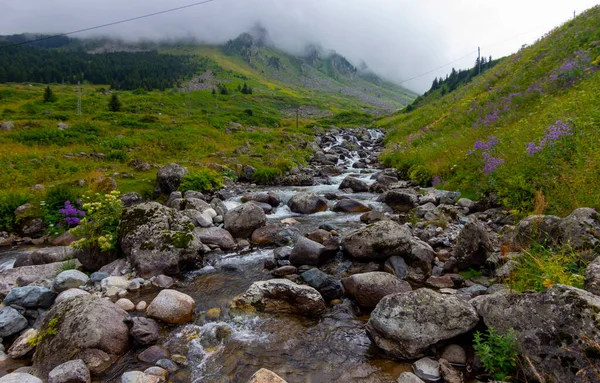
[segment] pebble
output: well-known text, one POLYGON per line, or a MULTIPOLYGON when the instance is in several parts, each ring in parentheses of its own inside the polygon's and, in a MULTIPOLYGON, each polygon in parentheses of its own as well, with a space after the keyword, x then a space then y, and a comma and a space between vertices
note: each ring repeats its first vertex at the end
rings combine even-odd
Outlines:
POLYGON ((115 302, 115 305, 126 311, 132 311, 135 309, 135 305, 129 299, 125 298, 122 298, 115 302))
POLYGON ((136 311, 143 312, 146 310, 147 306, 147 302, 143 301, 141 301, 135 306, 136 311))
POLYGON ((156 362, 156 366, 160 367, 166 370, 171 373, 176 372, 179 368, 176 363, 169 359, 161 359, 156 362))

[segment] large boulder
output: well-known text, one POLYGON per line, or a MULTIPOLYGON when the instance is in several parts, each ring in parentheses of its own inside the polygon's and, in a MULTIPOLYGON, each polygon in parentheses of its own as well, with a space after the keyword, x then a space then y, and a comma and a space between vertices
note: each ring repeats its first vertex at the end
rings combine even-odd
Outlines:
POLYGON ((236 243, 234 239, 230 233, 226 230, 222 228, 214 227, 208 228, 196 228, 194 231, 195 236, 204 244, 209 245, 215 245, 224 250, 230 250, 236 248, 236 243))
POLYGON ((563 242, 568 244, 576 249, 590 249, 596 247, 600 242, 600 215, 595 209, 589 208, 578 208, 572 212, 569 216, 563 218, 559 225, 560 235, 563 242))
POLYGON ((369 187, 367 183, 352 176, 347 176, 342 182, 339 187, 339 189, 350 189, 354 192, 356 193, 363 192, 367 192, 369 191, 369 187))
POLYGON ((166 289, 161 291, 153 301, 151 302, 146 311, 147 315, 152 318, 157 319, 170 324, 181 324, 190 322, 194 319, 195 300, 186 294, 174 290, 166 289))
POLYGON ((274 208, 278 207, 281 203, 281 198, 276 194, 272 192, 266 192, 268 193, 248 194, 244 195, 241 199, 242 202, 246 202, 253 201, 267 204, 274 208))
POLYGON ((28 373, 20 372, 14 372, 0 378, 0 383, 43 383, 42 380, 28 373))
POLYGON ((297 266, 306 265, 320 265, 326 262, 333 255, 335 255, 335 251, 330 250, 322 244, 311 240, 305 237, 299 236, 295 245, 290 255, 289 259, 292 264, 297 266))
POLYGON ((412 235, 409 228, 389 220, 383 220, 354 231, 344 236, 341 244, 344 251, 351 257, 361 261, 374 260, 384 260, 394 255, 403 256, 410 252, 410 242, 412 235))
POLYGON ((78 296, 61 302, 53 307, 44 318, 41 329, 47 333, 51 329, 54 335, 45 336, 37 347, 33 360, 33 368, 35 375, 46 379, 50 371, 69 360, 82 359, 93 374, 100 374, 109 367, 129 349, 131 345, 128 326, 123 322, 128 314, 108 300, 90 295, 91 296, 78 296))
POLYGON ((313 214, 319 212, 325 211, 328 209, 328 205, 327 200, 323 197, 318 196, 316 193, 310 192, 300 192, 295 195, 289 200, 287 204, 291 211, 295 213, 306 214, 313 214))
POLYGON ((280 313, 295 314, 307 316, 314 316, 319 314, 325 310, 325 303, 320 293, 312 287, 297 284, 286 279, 273 279, 271 280, 254 282, 247 291, 233 300, 232 309, 240 311, 247 311, 247 310, 271 313, 280 313))
POLYGON ((255 230, 265 225, 267 220, 266 216, 262 208, 254 204, 244 204, 226 212, 224 219, 224 228, 231 233, 234 238, 249 238, 255 230))
POLYGON ((2 338, 10 336, 17 333, 27 327, 28 323, 27 319, 16 310, 14 308, 6 306, 0 306, 0 337, 2 338))
POLYGON ((455 251, 454 252, 454 257, 449 260, 448 267, 450 265, 461 270, 469 268, 477 268, 483 266, 493 251, 493 246, 489 235, 483 223, 475 219, 469 219, 460 232, 457 238, 455 251))
MULTIPOLYGON (((600 342, 600 298, 586 291, 565 285, 556 285, 540 293, 510 294, 506 291, 477 297, 470 301, 475 307, 487 326, 493 328, 501 334, 506 334, 511 328, 514 332, 520 354, 530 360, 537 373, 556 382, 570 382, 579 383, 597 381, 597 376, 590 366, 600 366, 600 356, 595 348, 600 342)), ((536 379, 536 374, 525 364, 526 371, 530 374, 532 379, 536 379)))
POLYGON ((325 299, 329 301, 334 299, 339 298, 343 295, 343 287, 339 280, 336 279, 332 276, 325 273, 317 268, 313 268, 304 272, 300 275, 303 281, 310 286, 316 289, 323 297, 325 299))
POLYGON ((401 359, 414 359, 425 355, 427 350, 441 340, 446 340, 470 331, 479 322, 479 317, 473 307, 467 302, 455 296, 441 294, 429 289, 423 288, 406 293, 398 293, 386 296, 378 303, 367 324, 367 333, 377 346, 393 357, 401 359))
POLYGON ((181 183, 183 177, 189 173, 187 168, 174 163, 171 163, 159 169, 157 173, 157 182, 160 188, 162 193, 168 195, 172 192, 176 191, 179 187, 181 183))
POLYGON ((92 271, 97 271, 104 266, 109 264, 117 260, 119 256, 118 252, 114 251, 103 251, 99 248, 84 248, 77 254, 77 258, 81 263, 86 270, 92 271))
POLYGON ((84 273, 80 271, 76 270, 66 270, 58 274, 54 282, 54 288, 57 292, 61 292, 73 288, 77 288, 85 284, 89 281, 89 277, 84 273))
POLYGON ((412 291, 411 287, 406 281, 402 280, 391 274, 384 272, 375 271, 353 275, 349 277, 342 279, 342 283, 347 294, 354 297, 359 305, 366 308, 374 308, 384 296, 396 293, 403 293, 412 291))
POLYGON ((26 308, 48 308, 53 304, 57 294, 53 291, 47 288, 40 286, 27 286, 23 287, 13 287, 3 301, 4 306, 15 305, 26 308))
POLYGON ((56 246, 54 247, 41 248, 30 252, 26 252, 20 255, 16 260, 13 267, 18 267, 36 265, 46 264, 65 261, 69 259, 76 258, 79 250, 69 246, 56 246))
POLYGON ((358 213, 371 211, 371 208, 360 202, 356 200, 350 199, 342 199, 335 204, 332 209, 335 212, 358 213))
MULTIPOLYGON (((53 277, 65 266, 66 262, 56 262, 54 263, 19 267, 0 271, 0 285, 4 284, 11 285, 17 285, 24 286, 49 276, 53 277)), ((75 267, 81 267, 81 263, 75 260, 75 267)))
POLYGON ((250 239, 254 243, 260 245, 271 245, 282 246, 292 244, 300 234, 297 228, 279 223, 272 224, 269 224, 255 230, 250 239))
POLYGON ((198 257, 202 244, 194 235, 194 226, 190 218, 177 211, 155 202, 146 202, 126 209, 122 215, 119 236, 119 242, 123 251, 128 257, 140 277, 147 278, 162 274, 176 274, 180 271, 179 266, 181 262, 193 260, 198 257))
POLYGON ((384 193, 378 197, 377 201, 382 202, 386 204, 396 212, 405 213, 409 211, 418 206, 418 200, 417 195, 407 191, 395 190, 391 190, 384 193))
POLYGON ((157 322, 152 319, 143 317, 133 317, 132 320, 132 326, 130 330, 131 335, 139 344, 144 345, 150 345, 155 343, 159 340, 160 336, 160 328, 157 322))
POLYGON ((49 374, 48 379, 48 383, 91 383, 90 371, 82 359, 76 359, 64 363, 54 368, 49 374))
POLYGON ((534 242, 547 242, 552 243, 557 241, 560 236, 559 224, 562 222, 560 217, 549 215, 533 215, 522 219, 517 225, 515 233, 515 238, 516 242, 524 246, 529 245, 534 242))

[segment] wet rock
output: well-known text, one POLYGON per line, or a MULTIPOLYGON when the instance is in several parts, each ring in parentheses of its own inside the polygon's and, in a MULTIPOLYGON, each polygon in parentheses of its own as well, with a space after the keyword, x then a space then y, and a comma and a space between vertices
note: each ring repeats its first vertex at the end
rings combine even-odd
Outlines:
POLYGON ((121 377, 121 383, 160 383, 160 377, 149 375, 139 371, 129 371, 124 373, 121 377))
POLYGON ((304 237, 298 237, 297 241, 290 255, 289 259, 292 264, 296 266, 305 265, 320 265, 324 263, 333 255, 331 251, 324 246, 316 242, 304 237))
POLYGON ((339 187, 339 189, 350 189, 354 192, 357 193, 364 192, 368 192, 369 190, 369 186, 367 183, 352 176, 347 176, 342 182, 339 187))
POLYGON ((75 249, 70 246, 57 246, 45 248, 37 249, 33 251, 22 254, 16 260, 13 267, 17 267, 46 264, 58 262, 62 262, 66 260, 76 258, 77 254, 79 250, 75 249))
POLYGON ((73 289, 69 289, 62 292, 57 296, 54 303, 57 304, 63 301, 71 298, 76 296, 85 295, 90 295, 89 292, 80 289, 74 288, 73 289))
POLYGON ((183 177, 189 173, 187 168, 174 163, 171 163, 159 169, 157 173, 157 182, 160 188, 162 193, 168 195, 172 192, 176 191, 179 187, 181 183, 183 177))
POLYGON ((163 379, 160 381, 166 381, 169 372, 162 368, 157 366, 152 366, 154 367, 149 367, 148 369, 144 370, 145 375, 150 375, 158 377, 163 379))
POLYGON ((412 359, 423 356, 427 349, 441 340, 450 339, 469 331, 479 322, 479 317, 474 309, 469 303, 454 296, 440 294, 425 288, 406 293, 399 293, 386 296, 380 301, 372 313, 367 326, 367 332, 376 345, 391 356, 401 359, 412 359))
POLYGON ((237 244, 231 234, 226 230, 222 228, 214 227, 208 228, 196 228, 194 231, 195 236, 204 244, 209 245, 215 245, 224 250, 231 250, 235 248, 237 244))
POLYGON ((156 366, 160 367, 166 370, 171 373, 177 372, 178 369, 179 371, 179 368, 176 363, 168 359, 161 359, 156 362, 156 366))
POLYGON ((375 271, 377 272, 371 272, 353 275, 349 277, 342 279, 342 283, 347 294, 354 297, 360 306, 367 308, 374 308, 377 304, 384 296, 395 293, 403 293, 413 291, 408 283, 389 273, 375 271))
POLYGON ((419 378, 429 381, 435 381, 440 379, 439 364, 438 362, 428 357, 424 357, 414 362, 412 366, 415 373, 419 378))
POLYGON ((161 274, 175 274, 179 272, 179 263, 196 259, 203 244, 194 236, 194 226, 189 218, 177 211, 168 208, 156 202, 147 202, 132 207, 125 210, 121 219, 119 241, 121 247, 140 277, 145 278, 161 274))
POLYGON ((463 347, 455 344, 450 344, 445 347, 442 352, 441 357, 450 363, 458 365, 466 365, 467 359, 466 353, 463 347))
POLYGON ((13 372, 0 378, 0 383, 44 383, 40 379, 28 373, 13 372))
POLYGON ((426 383, 414 374, 410 372, 403 372, 399 377, 396 383, 426 383))
POLYGON ((271 214, 273 211, 273 207, 267 203, 264 203, 256 201, 250 201, 247 203, 252 204, 253 204, 261 208, 265 214, 271 214))
POLYGON ((0 337, 3 338, 17 333, 22 330, 28 326, 28 322, 26 318, 19 313, 18 311, 11 307, 4 306, 0 306, 0 337))
POLYGON ((292 244, 299 235, 300 235, 298 229, 284 225, 280 223, 273 223, 275 224, 270 224, 257 229, 252 233, 251 241, 259 245, 275 245, 280 246, 292 244))
POLYGON ((598 257, 588 265, 585 272, 585 290, 586 290, 596 295, 600 295, 600 257, 598 257))
POLYGON ((418 200, 416 195, 408 192, 396 190, 390 190, 378 197, 377 201, 382 202, 386 204, 396 212, 405 213, 418 206, 418 200))
POLYGON ((80 271, 76 270, 67 270, 58 274, 54 282, 54 288, 57 292, 61 292, 73 288, 77 288, 85 284, 89 281, 89 277, 84 273, 80 271))
POLYGON ((48 375, 48 383, 91 383, 90 371, 82 359, 76 359, 64 363, 54 368, 48 375))
POLYGON ((391 274, 395 275, 398 279, 405 279, 408 275, 408 266, 403 258, 399 256, 392 256, 385 262, 384 267, 384 271, 391 274))
POLYGON ((600 243, 600 215, 595 209, 589 208, 580 208, 575 210, 568 216, 562 219, 559 226, 561 239, 565 243, 567 243, 576 249, 592 249, 600 243))
POLYGON ((386 220, 377 222, 349 233, 343 239, 341 244, 344 251, 350 256, 358 260, 383 260, 395 255, 402 256, 410 253, 410 240, 412 237, 410 230, 405 226, 401 226, 395 222, 386 220))
POLYGON ((245 204, 228 211, 224 217, 224 228, 231 233, 234 238, 249 238, 255 230, 263 226, 265 226, 267 219, 265 214, 261 208, 253 204, 245 204))
MULTIPOLYGON (((493 327, 499 334, 505 334, 510 328, 514 329, 520 355, 529 358, 537 372, 557 382, 584 382, 590 365, 599 365, 600 355, 586 351, 594 344, 600 343, 600 334, 597 323, 600 316, 600 298, 586 291, 565 285, 555 285, 541 293, 510 294, 505 291, 473 298, 470 302, 474 305, 488 327, 493 327)), ((533 380, 537 378, 528 366, 524 367, 533 380)))
POLYGON ((559 239, 560 233, 559 225, 561 221, 560 217, 549 215, 534 215, 525 218, 520 221, 517 226, 515 236, 516 242, 524 246, 537 242, 543 243, 548 242, 550 243, 555 242, 559 239))
POLYGON ((267 204, 273 207, 278 207, 281 203, 281 198, 276 194, 272 192, 267 193, 253 194, 247 194, 242 197, 241 201, 243 202, 254 201, 267 204))
POLYGON ((440 375, 446 383, 464 383, 463 375, 462 372, 458 371, 452 367, 448 360, 442 359, 439 360, 439 367, 440 375))
POLYGON ((481 222, 474 220, 469 220, 458 235, 456 247, 454 253, 454 260, 449 261, 452 265, 460 270, 471 268, 478 268, 484 265, 493 250, 491 240, 484 226, 481 222))
POLYGON ((326 211, 328 208, 327 200, 325 198, 321 197, 314 193, 310 192, 300 192, 293 196, 288 202, 288 206, 292 212, 296 213, 305 214, 313 214, 319 212, 326 211))
POLYGON ((322 295, 324 299, 330 301, 334 299, 342 297, 343 293, 343 288, 341 282, 337 280, 332 276, 325 273, 317 268, 313 268, 304 272, 300 275, 303 281, 307 283, 310 286, 316 289, 322 295))
POLYGON ((256 372, 250 379, 247 383, 287 383, 286 381, 272 371, 262 368, 256 372))
POLYGON ((53 304, 56 297, 56 293, 49 289, 41 286, 27 286, 23 287, 13 287, 3 301, 4 306, 15 305, 26 308, 48 308, 53 304))
POLYGON ((275 259, 280 260, 289 260, 292 250, 292 248, 288 246, 285 246, 274 249, 273 252, 275 259))
POLYGON ((318 243, 323 244, 329 240, 332 236, 331 231, 326 230, 322 229, 318 229, 316 230, 311 232, 306 235, 306 239, 307 238, 318 243))
POLYGON ((39 333, 38 330, 32 328, 26 331, 15 340, 11 346, 8 351, 8 355, 13 359, 20 358, 28 354, 34 347, 32 342, 34 338, 38 336, 39 333))
POLYGON ((361 222, 368 224, 371 224, 380 221, 389 219, 390 218, 383 213, 382 212, 370 211, 371 212, 367 212, 360 217, 361 222))
POLYGON ((160 320, 166 323, 173 324, 181 324, 191 322, 194 317, 195 301, 189 296, 183 293, 173 290, 166 289, 161 291, 155 299, 149 305, 146 312, 149 317, 160 320))
POLYGON ((279 278, 287 275, 296 274, 298 269, 294 266, 288 265, 290 266, 283 266, 276 269, 272 271, 271 272, 272 275, 279 278))
POLYGON ((286 279, 273 279, 273 280, 254 282, 246 292, 233 299, 232 308, 236 310, 253 310, 270 313, 285 313, 312 316, 320 314, 325 308, 325 303, 322 297, 318 291, 311 287, 296 284, 286 279))
POLYGON ((162 346, 155 345, 146 349, 137 355, 137 359, 144 363, 151 364, 155 364, 159 360, 164 359, 169 357, 169 352, 162 346))
POLYGON ((127 313, 110 302, 104 299, 92 296, 79 296, 61 302, 53 307, 45 316, 40 331, 48 331, 50 320, 54 320, 55 335, 50 337, 44 337, 38 346, 33 361, 33 369, 38 376, 45 376, 57 366, 71 359, 83 359, 90 370, 93 374, 98 374, 104 371, 128 350, 131 345, 129 335, 129 329, 123 320, 127 317, 127 313))
POLYGON ((367 212, 372 209, 358 201, 351 199, 344 199, 337 202, 332 209, 335 212, 358 213, 367 212))

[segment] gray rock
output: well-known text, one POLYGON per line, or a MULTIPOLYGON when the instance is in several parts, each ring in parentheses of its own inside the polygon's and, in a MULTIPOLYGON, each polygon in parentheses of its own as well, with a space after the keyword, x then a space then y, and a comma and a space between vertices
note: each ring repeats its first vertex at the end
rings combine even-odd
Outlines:
POLYGON ((148 307, 146 312, 149 317, 160 320, 169 324, 181 324, 191 322, 194 317, 195 301, 190 296, 175 290, 165 289, 160 292, 153 300, 148 307))
POLYGON ((121 377, 121 383, 159 383, 161 378, 154 376, 148 375, 142 372, 138 371, 129 371, 124 373, 121 377))
POLYGON ((58 130, 65 130, 69 129, 69 125, 63 122, 59 122, 57 125, 58 130))
MULTIPOLYGON (((499 334, 504 334, 510 329, 514 330, 520 355, 528 358, 539 374, 557 382, 587 382, 596 380, 596 374, 589 372, 589 367, 599 365, 600 359, 599 353, 589 353, 590 347, 600 342, 600 332, 597 327, 600 316, 600 298, 586 291, 565 285, 555 285, 541 293, 510 294, 506 291, 474 298, 470 302, 474 305, 488 327, 493 327, 499 334)), ((532 379, 536 379, 536 375, 526 364, 525 368, 532 379)))
POLYGON ((410 372, 403 372, 399 377, 396 383, 426 383, 414 374, 410 372))
POLYGON ((254 230, 250 239, 255 244, 266 246, 271 245, 282 246, 292 244, 300 234, 297 228, 284 225, 280 223, 275 223, 273 224, 269 224, 254 230))
POLYGON ((356 200, 350 199, 342 199, 335 204, 332 209, 335 212, 357 213, 361 213, 371 211, 371 208, 360 202, 356 200))
POLYGON ((54 282, 54 288, 57 292, 61 292, 67 290, 71 288, 77 288, 80 286, 84 285, 88 282, 89 278, 86 274, 80 271, 76 270, 67 270, 58 274, 54 282))
POLYGON ((4 338, 19 332, 28 326, 28 322, 26 318, 19 313, 18 311, 11 307, 4 306, 0 306, 0 337, 4 338))
POLYGON ((5 121, 7 122, 3 122, 0 126, 0 130, 3 131, 8 132, 12 131, 15 127, 15 126, 14 122, 10 121, 5 121))
POLYGON ((181 183, 183 177, 189 173, 187 168, 174 163, 171 163, 161 168, 157 173, 157 181, 162 193, 168 195, 172 192, 176 191, 179 187, 181 183))
POLYGON ((358 193, 363 192, 367 192, 369 191, 369 187, 367 183, 352 176, 347 176, 342 182, 339 187, 339 189, 351 189, 353 192, 358 193))
POLYGON ((195 216, 195 220, 198 225, 199 226, 205 228, 212 226, 213 222, 212 218, 209 214, 205 213, 200 213, 195 216))
MULTIPOLYGON (((61 268, 64 267, 65 262, 57 262, 55 263, 40 265, 26 266, 0 271, 0 285, 4 284, 13 286, 16 285, 23 286, 28 285, 45 277, 54 277, 61 268)), ((81 267, 81 264, 77 261, 75 261, 75 267, 81 267)))
POLYGON ((458 345, 454 344, 449 345, 445 346, 440 357, 446 360, 450 363, 458 365, 465 365, 467 361, 467 357, 464 348, 458 345))
POLYGON ((159 275, 152 278, 151 277, 151 282, 153 286, 163 289, 167 289, 173 286, 175 282, 176 281, 172 278, 168 276, 164 275, 159 275))
POLYGON ((419 378, 429 381, 433 381, 441 379, 440 378, 439 363, 431 358, 425 357, 414 362, 412 366, 415 373, 419 378))
POLYGON ((143 317, 133 317, 133 325, 130 330, 131 336, 139 343, 143 345, 148 345, 155 344, 159 340, 160 336, 160 328, 157 322, 152 319, 143 317))
POLYGON ((413 292, 392 294, 384 297, 378 304, 372 313, 367 325, 367 332, 376 345, 392 356, 401 359, 412 359, 423 356, 427 349, 441 340, 446 340, 470 331, 479 322, 479 317, 473 307, 467 302, 454 296, 444 295, 425 288, 412 291, 413 292))
POLYGON ((273 252, 275 259, 280 260, 289 260, 292 250, 292 248, 288 246, 285 246, 274 249, 273 252))
POLYGON ((527 246, 534 242, 546 243, 544 242, 554 243, 558 241, 560 234, 559 224, 561 223, 561 219, 557 216, 545 215, 535 215, 524 218, 520 221, 516 227, 515 238, 516 242, 522 245, 527 246))
POLYGON ((285 276, 288 275, 296 274, 298 269, 294 266, 290 265, 286 265, 275 269, 271 271, 271 274, 275 277, 280 278, 285 276))
POLYGON ((453 368, 449 362, 445 359, 441 358, 439 361, 439 368, 440 374, 446 383, 464 383, 463 373, 453 368))
POLYGON ((568 216, 562 219, 559 226, 561 240, 576 249, 592 249, 600 243, 600 215, 595 209, 589 208, 580 208, 575 210, 568 216))
POLYGON ((226 212, 224 218, 224 228, 231 233, 234 238, 249 238, 255 230, 265 225, 267 220, 265 213, 261 208, 253 204, 244 204, 226 212))
POLYGON ((280 206, 281 201, 280 197, 276 194, 272 192, 267 193, 253 194, 247 194, 242 197, 242 202, 247 202, 252 201, 267 204, 273 208, 280 206))
POLYGON ((203 244, 210 245, 215 245, 224 250, 230 250, 236 248, 236 243, 230 232, 224 229, 216 227, 212 227, 208 228, 196 228, 194 232, 196 236, 203 244))
POLYGON ((405 213, 418 206, 418 200, 416 195, 412 193, 405 191, 395 190, 391 190, 384 193, 378 197, 377 201, 382 202, 386 204, 396 212, 405 213))
POLYGON ((241 311, 258 311, 270 313, 285 313, 309 316, 314 316, 322 313, 325 309, 325 303, 320 293, 312 287, 297 284, 286 279, 273 279, 271 280, 254 282, 246 292, 238 297, 234 298, 231 309, 241 311))
POLYGON ((149 347, 143 351, 138 354, 137 359, 144 363, 150 364, 154 364, 161 359, 168 358, 170 355, 169 351, 162 346, 158 345, 154 345, 149 347))
POLYGON ((37 249, 31 252, 24 253, 17 258, 13 267, 18 267, 54 263, 76 258, 79 251, 70 246, 55 246, 45 248, 37 249))
POLYGON ((466 287, 458 289, 457 294, 461 294, 466 295, 470 298, 474 298, 478 296, 486 294, 488 289, 487 287, 477 284, 472 285, 474 286, 466 287))
POLYGON ((320 265, 324 263, 334 254, 324 246, 316 242, 304 237, 298 237, 297 241, 290 255, 289 259, 292 264, 297 266, 306 265, 320 265))
POLYGON ((90 295, 88 292, 77 288, 71 288, 73 289, 69 289, 62 292, 56 297, 55 304, 57 304, 63 301, 71 298, 76 296, 85 295, 90 295))
POLYGON ((102 281, 104 279, 109 277, 110 276, 108 273, 100 271, 99 271, 92 273, 90 276, 89 282, 94 283, 98 283, 102 281))
POLYGON ((399 279, 395 276, 389 273, 376 271, 353 275, 349 277, 342 279, 342 283, 347 294, 354 297, 360 306, 367 308, 374 308, 384 296, 396 293, 405 293, 413 290, 406 281, 399 279))
POLYGON ((50 337, 44 337, 37 347, 33 362, 33 369, 37 376, 46 376, 56 367, 72 359, 82 359, 93 374, 98 374, 104 371, 130 348, 129 330, 124 320, 127 316, 126 312, 116 306, 108 300, 92 296, 78 296, 61 302, 53 307, 45 316, 40 331, 47 331, 50 321, 54 320, 55 335, 50 337))
POLYGON ((131 192, 122 195, 119 197, 122 203, 123 207, 127 208, 144 202, 144 200, 141 195, 135 192, 131 192))
POLYGON ((399 256, 392 256, 385 262, 384 267, 384 271, 394 275, 400 279, 405 279, 408 275, 408 266, 403 258, 399 256))
POLYGON ((493 248, 490 237, 482 223, 476 220, 470 219, 460 232, 457 238, 457 242, 454 254, 455 260, 452 265, 460 270, 473 267, 476 268, 483 266, 492 252, 493 248))
POLYGON ((156 202, 147 202, 125 209, 121 219, 119 241, 123 251, 129 258, 133 267, 137 270, 139 276, 146 279, 159 274, 178 274, 180 262, 196 260, 202 247, 201 243, 194 235, 194 226, 189 218, 177 211, 168 208, 156 202))
POLYGON ((13 287, 3 301, 4 306, 15 305, 26 308, 48 308, 53 304, 56 297, 56 293, 49 289, 41 286, 27 286, 23 287, 13 287))
POLYGON ((192 198, 196 199, 205 200, 206 202, 206 198, 203 193, 196 191, 191 190, 187 190, 183 195, 183 198, 188 199, 192 198))
POLYGON ((410 242, 412 235, 410 231, 406 226, 402 226, 393 221, 383 220, 351 232, 344 236, 341 245, 344 251, 350 256, 361 261, 366 260, 383 260, 395 255, 400 256, 404 256, 410 253, 410 242))
POLYGON ((600 257, 598 257, 588 265, 585 272, 585 290, 586 290, 596 295, 600 295, 600 257))
POLYGON ((32 341, 37 337, 39 333, 37 329, 30 328, 21 334, 13 343, 10 347, 7 353, 11 358, 15 359, 20 358, 28 354, 34 347, 32 341))
POLYGON ((313 268, 304 272, 300 275, 304 282, 318 291, 322 295, 324 299, 328 301, 339 298, 343 295, 343 288, 341 282, 337 280, 332 276, 325 273, 317 268, 313 268))
POLYGON ((51 370, 48 376, 48 383, 90 383, 91 379, 90 372, 84 361, 80 359, 71 360, 60 365, 51 370))
POLYGON ((328 204, 326 199, 317 195, 317 194, 310 192, 300 192, 295 195, 289 200, 287 204, 291 211, 295 213, 306 214, 313 214, 319 212, 326 211, 328 208, 328 204))
POLYGON ((42 380, 28 373, 13 372, 0 378, 0 383, 43 383, 42 380))
POLYGON ((458 206, 469 209, 473 208, 475 204, 473 201, 467 198, 460 198, 456 203, 458 206))
POLYGON ((168 359, 161 359, 156 362, 156 366, 160 367, 166 370, 171 373, 176 373, 179 369, 179 368, 176 363, 168 359))

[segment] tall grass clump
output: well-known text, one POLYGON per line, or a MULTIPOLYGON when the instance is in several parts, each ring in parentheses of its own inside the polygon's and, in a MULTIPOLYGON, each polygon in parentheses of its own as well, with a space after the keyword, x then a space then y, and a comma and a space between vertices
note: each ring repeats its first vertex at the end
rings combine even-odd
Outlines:
POLYGON ((180 185, 179 190, 183 193, 189 190, 196 191, 208 191, 219 188, 223 186, 223 177, 217 172, 213 170, 209 169, 203 169, 184 176, 180 185))
POLYGON ((17 219, 15 215, 15 211, 18 207, 27 203, 30 201, 31 197, 28 193, 22 192, 5 191, 0 193, 0 231, 14 231, 16 227, 17 219))

